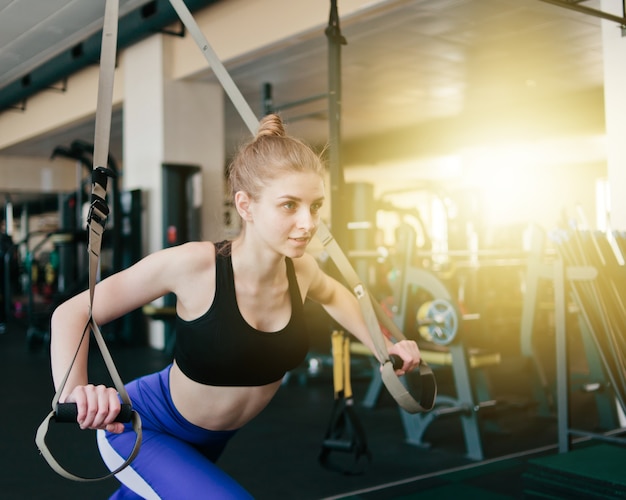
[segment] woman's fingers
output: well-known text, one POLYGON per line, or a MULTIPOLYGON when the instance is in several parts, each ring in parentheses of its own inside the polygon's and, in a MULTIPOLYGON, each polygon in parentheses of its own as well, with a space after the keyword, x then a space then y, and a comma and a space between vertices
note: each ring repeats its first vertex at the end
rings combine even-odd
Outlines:
MULTIPOLYGON (((82 429, 104 429, 108 426, 113 424, 115 419, 119 413, 121 407, 117 393, 115 389, 101 385, 95 386, 90 384, 83 386, 77 386, 67 399, 67 402, 75 402, 77 407, 77 421, 82 429)), ((118 428, 118 425, 113 425, 114 430, 118 428)))
POLYGON ((411 371, 418 367, 421 361, 421 357, 419 349, 415 341, 409 340, 405 340, 395 343, 389 351, 390 354, 394 354, 400 357, 403 362, 403 366, 395 372, 399 375, 403 375, 407 372, 411 371))
POLYGON ((105 430, 112 433, 119 434, 123 432, 125 428, 123 423, 117 422, 115 422, 110 424, 106 425, 105 430))

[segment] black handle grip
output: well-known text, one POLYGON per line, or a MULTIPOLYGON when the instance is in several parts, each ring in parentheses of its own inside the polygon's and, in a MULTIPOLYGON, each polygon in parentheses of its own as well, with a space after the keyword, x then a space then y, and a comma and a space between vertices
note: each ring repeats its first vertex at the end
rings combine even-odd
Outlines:
MULTIPOLYGON (((55 415, 55 421, 61 423, 77 423, 77 407, 76 403, 59 403, 56 408, 55 415)), ((131 421, 132 417, 132 406, 129 404, 122 404, 120 411, 115 420, 117 422, 127 423, 131 421)))
POLYGON ((390 360, 395 371, 401 369, 404 363, 402 359, 399 356, 392 354, 389 357, 390 360))

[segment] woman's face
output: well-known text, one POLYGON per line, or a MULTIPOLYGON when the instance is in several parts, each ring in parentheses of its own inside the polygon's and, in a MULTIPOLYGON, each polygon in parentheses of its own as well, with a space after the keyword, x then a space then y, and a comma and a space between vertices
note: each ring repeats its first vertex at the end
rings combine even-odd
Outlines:
POLYGON ((315 233, 319 224, 320 216, 319 212, 324 200, 325 192, 323 180, 318 174, 310 172, 294 172, 283 175, 276 179, 267 183, 262 190, 258 200, 249 202, 249 212, 252 220, 247 220, 247 226, 246 231, 253 231, 274 250, 288 257, 295 258, 302 256, 315 233))

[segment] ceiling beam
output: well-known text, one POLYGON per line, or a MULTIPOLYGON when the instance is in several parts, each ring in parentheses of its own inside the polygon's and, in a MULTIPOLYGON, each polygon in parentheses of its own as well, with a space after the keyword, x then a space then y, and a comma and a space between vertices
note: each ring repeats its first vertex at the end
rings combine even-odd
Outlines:
MULTIPOLYGON (((102 29, 71 48, 50 59, 40 66, 3 87, 0 93, 0 112, 15 107, 19 103, 23 103, 30 97, 40 91, 51 88, 58 82, 86 67, 99 62, 102 34, 102 29)), ((118 31, 118 50, 129 46, 158 32, 162 32, 166 27, 178 21, 178 17, 170 4, 169 0, 154 0, 120 17, 118 31)), ((189 10, 193 12, 216 2, 218 0, 185 0, 189 10)))
POLYGON ((579 12, 588 15, 611 21, 617 23, 622 28, 622 36, 626 36, 626 2, 623 1, 623 12, 622 17, 617 16, 607 12, 582 5, 587 0, 539 0, 544 2, 579 12))

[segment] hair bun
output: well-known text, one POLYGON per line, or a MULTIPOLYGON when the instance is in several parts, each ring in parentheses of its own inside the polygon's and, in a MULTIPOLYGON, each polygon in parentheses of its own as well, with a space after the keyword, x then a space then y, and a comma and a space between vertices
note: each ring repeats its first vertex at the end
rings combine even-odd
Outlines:
POLYGON ((274 114, 268 114, 262 118, 259 124, 259 128, 256 137, 257 139, 264 136, 273 136, 282 137, 286 136, 286 131, 282 119, 278 115, 274 114))

